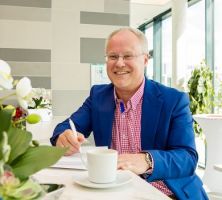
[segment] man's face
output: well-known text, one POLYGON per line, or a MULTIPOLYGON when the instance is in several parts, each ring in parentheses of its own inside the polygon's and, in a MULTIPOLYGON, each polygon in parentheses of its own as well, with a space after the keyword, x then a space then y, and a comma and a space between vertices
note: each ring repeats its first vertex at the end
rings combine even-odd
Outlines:
POLYGON ((127 30, 119 32, 112 37, 108 43, 106 51, 107 59, 106 63, 107 65, 107 73, 110 79, 114 85, 116 89, 117 93, 126 92, 134 93, 139 87, 142 82, 144 75, 144 70, 146 65, 148 61, 148 56, 142 52, 141 44, 139 40, 136 35, 131 32, 127 30))

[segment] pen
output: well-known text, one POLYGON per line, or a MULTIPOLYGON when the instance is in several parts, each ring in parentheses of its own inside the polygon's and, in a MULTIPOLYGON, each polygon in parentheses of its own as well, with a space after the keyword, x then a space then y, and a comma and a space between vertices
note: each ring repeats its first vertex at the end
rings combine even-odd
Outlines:
MULTIPOLYGON (((78 135, 74 124, 72 120, 69 118, 69 123, 70 127, 73 132, 75 137, 79 136, 78 135)), ((84 139, 84 143, 91 143, 86 139, 84 139)))
MULTIPOLYGON (((77 136, 77 132, 74 124, 72 120, 69 118, 69 123, 70 127, 74 134, 75 138, 77 138, 78 134, 77 136)), ((87 170, 87 166, 86 163, 83 158, 82 156, 81 147, 81 145, 79 148, 80 158, 82 162, 82 163, 87 170)))
POLYGON ((72 120, 70 119, 69 118, 69 123, 70 127, 73 132, 75 137, 77 137, 77 132, 74 124, 72 120))

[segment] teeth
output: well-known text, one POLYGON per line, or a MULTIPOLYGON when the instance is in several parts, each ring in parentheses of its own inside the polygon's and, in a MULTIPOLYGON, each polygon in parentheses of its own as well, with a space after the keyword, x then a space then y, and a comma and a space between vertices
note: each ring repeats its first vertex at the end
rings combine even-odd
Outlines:
POLYGON ((121 74, 119 75, 123 74, 126 74, 128 72, 116 72, 116 74, 121 74))

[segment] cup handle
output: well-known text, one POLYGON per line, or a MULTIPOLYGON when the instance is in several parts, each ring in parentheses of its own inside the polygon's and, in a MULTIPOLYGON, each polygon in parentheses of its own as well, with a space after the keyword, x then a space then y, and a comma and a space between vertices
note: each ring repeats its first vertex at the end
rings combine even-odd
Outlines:
POLYGON ((82 163, 85 168, 88 169, 87 162, 84 160, 82 151, 81 150, 81 146, 79 150, 79 155, 82 163))

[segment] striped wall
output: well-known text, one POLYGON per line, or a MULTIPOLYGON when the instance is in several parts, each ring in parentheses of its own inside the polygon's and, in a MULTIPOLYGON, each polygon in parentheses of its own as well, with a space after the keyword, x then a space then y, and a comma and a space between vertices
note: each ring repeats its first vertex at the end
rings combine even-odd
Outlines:
POLYGON ((12 74, 14 79, 18 79, 24 76, 28 76, 32 81, 33 87, 43 87, 51 90, 51 52, 52 46, 51 37, 52 33, 51 28, 51 0, 37 1, 39 0, 0 0, 0 25, 1 29, 0 34, 0 58, 8 62, 12 69, 12 74))
POLYGON ((27 76, 31 78, 33 87, 42 87, 52 89, 53 107, 53 115, 68 115, 82 104, 82 101, 88 96, 90 87, 90 64, 100 63, 104 63, 104 47, 105 39, 110 32, 120 27, 129 25, 129 1, 125 0, 83 0, 79 1, 67 0, 46 0, 42 1, 36 0, 0 0, 0 58, 9 62, 12 68, 12 73, 15 78, 19 78, 23 76, 27 76))

